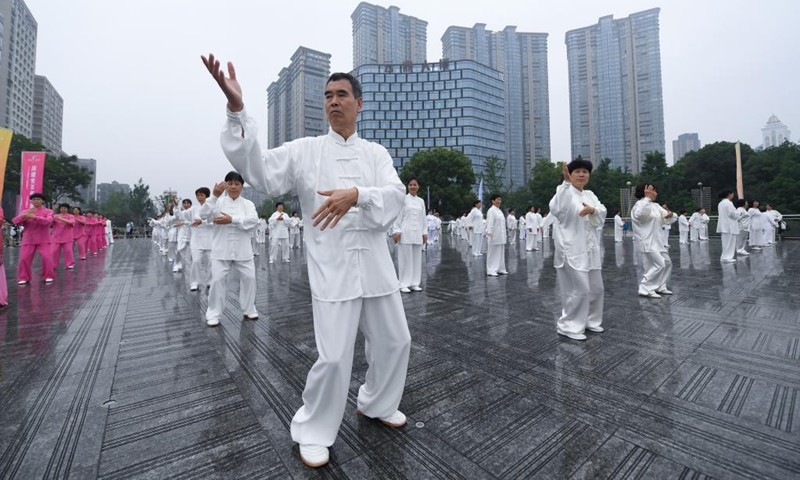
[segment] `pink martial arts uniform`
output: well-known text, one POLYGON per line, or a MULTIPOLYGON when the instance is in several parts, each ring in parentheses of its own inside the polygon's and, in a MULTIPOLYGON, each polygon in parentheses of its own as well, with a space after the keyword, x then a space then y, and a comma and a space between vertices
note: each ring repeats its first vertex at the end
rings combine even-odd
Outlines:
POLYGON ((87 253, 91 253, 96 255, 98 251, 98 247, 96 243, 96 235, 95 233, 96 219, 87 217, 85 225, 84 233, 86 237, 87 253))
POLYGON ((52 261, 52 252, 50 232, 50 227, 52 223, 52 211, 44 207, 40 207, 36 210, 34 218, 28 219, 24 218, 27 209, 12 220, 15 225, 24 226, 23 238, 20 248, 20 255, 18 267, 18 282, 28 282, 32 279, 31 268, 35 252, 39 252, 43 279, 55 279, 52 261))
POLYGON ((75 219, 72 231, 74 244, 78 247, 78 257, 81 261, 86 259, 86 248, 87 238, 85 232, 85 228, 86 217, 82 215, 72 217, 75 219))
POLYGON ((53 217, 52 242, 53 268, 57 268, 60 262, 61 253, 62 249, 64 253, 64 258, 65 268, 69 269, 74 268, 74 259, 73 248, 74 236, 73 232, 75 221, 73 215, 69 214, 55 214, 53 217), (73 223, 68 224, 58 220, 58 217, 73 223))
MULTIPOLYGON (((8 305, 8 292, 6 276, 5 271, 4 261, 3 242, 0 242, 0 306, 4 307, 8 305)), ((4 221, 5 217, 2 208, 0 208, 0 222, 4 221)))
POLYGON ((105 224, 104 220, 95 217, 95 222, 94 231, 96 240, 95 240, 98 251, 103 249, 107 247, 105 240, 105 224))

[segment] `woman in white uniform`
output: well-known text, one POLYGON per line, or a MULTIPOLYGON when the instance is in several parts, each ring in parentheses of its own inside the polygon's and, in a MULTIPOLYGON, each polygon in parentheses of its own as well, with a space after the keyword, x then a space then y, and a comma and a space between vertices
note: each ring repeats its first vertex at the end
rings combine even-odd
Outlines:
POLYGON ((417 196, 420 187, 417 178, 411 178, 407 185, 408 192, 405 198, 403 208, 393 224, 393 235, 394 241, 397 245, 398 259, 398 272, 400 288, 400 292, 406 293, 422 291, 421 280, 422 248, 428 241, 425 202, 417 196))
POLYGON ((640 184, 636 189, 635 195, 638 200, 632 209, 631 214, 634 237, 640 250, 643 269, 644 273, 639 285, 638 294, 645 297, 654 298, 659 298, 663 295, 672 295, 671 291, 666 287, 671 274, 672 264, 663 240, 663 225, 672 219, 674 214, 656 203, 657 193, 655 185, 649 184, 640 184))
POLYGON ((563 163, 562 173, 564 181, 557 189, 555 196, 550 201, 550 216, 554 217, 554 235, 555 247, 554 264, 562 298, 562 314, 557 323, 557 333, 575 340, 586 340, 585 330, 603 332, 602 321, 604 301, 604 287, 601 271, 600 249, 597 241, 596 228, 604 223, 607 210, 592 192, 584 188, 589 180, 592 169, 592 162, 579 158, 567 164, 563 163))
POLYGON ((513 208, 509 210, 508 215, 506 220, 508 233, 508 242, 511 246, 516 244, 516 232, 518 224, 517 219, 515 215, 515 211, 513 208))
POLYGON ((507 239, 506 226, 506 222, 500 207, 503 199, 497 194, 493 194, 490 199, 492 205, 489 209, 487 213, 486 233, 487 239, 487 276, 508 275, 505 262, 505 247, 507 239))
POLYGON ((621 217, 621 211, 617 210, 615 214, 614 219, 614 226, 615 242, 618 243, 622 242, 624 237, 624 229, 625 221, 621 217))
POLYGON ((536 208, 535 206, 529 206, 528 210, 525 216, 525 224, 527 232, 526 235, 526 252, 534 251, 538 251, 538 247, 536 245, 537 234, 540 227, 537 216, 535 212, 536 208))
POLYGON ((744 199, 738 199, 733 203, 736 208, 737 219, 739 227, 739 234, 737 237, 736 253, 740 256, 749 256, 749 252, 747 252, 746 247, 749 235, 750 227, 750 217, 747 212, 748 202, 744 199))
POLYGON ((689 221, 686 217, 687 210, 681 210, 678 220, 679 224, 679 244, 688 244, 688 237, 690 228, 689 221))

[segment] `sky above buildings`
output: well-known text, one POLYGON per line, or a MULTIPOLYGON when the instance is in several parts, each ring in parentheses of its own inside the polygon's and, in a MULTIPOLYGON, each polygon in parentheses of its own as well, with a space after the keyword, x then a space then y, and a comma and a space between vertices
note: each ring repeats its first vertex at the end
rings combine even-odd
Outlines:
MULTIPOLYGON (((63 149, 68 153, 98 160, 98 183, 115 181, 132 184, 141 176, 155 194, 171 186, 182 196, 192 196, 195 189, 221 180, 230 167, 219 146, 219 133, 225 118, 225 99, 200 62, 200 55, 211 52, 235 63, 248 111, 260 124, 259 140, 266 146, 266 90, 300 45, 332 54, 331 71, 352 70, 352 26, 350 16, 359 1, 296 0, 292 2, 268 2, 256 0, 139 0, 132 2, 93 0, 25 0, 39 24, 36 73, 47 76, 64 99, 63 149)), ((789 0, 672 0, 657 2, 638 0, 495 0, 488 2, 397 0, 391 3, 369 2, 386 7, 396 4, 402 13, 428 21, 428 60, 438 60, 442 55, 441 37, 449 25, 470 27, 479 22, 496 31, 515 24, 517 31, 549 32, 549 80, 552 154, 556 162, 570 158, 569 103, 565 31, 595 24, 602 15, 618 17, 660 6, 661 48, 667 159, 672 160, 671 142, 681 133, 698 132, 703 144, 724 140, 760 145, 760 129, 773 113, 791 129, 794 142, 800 137, 800 32, 796 25, 800 12, 800 2, 789 0)))

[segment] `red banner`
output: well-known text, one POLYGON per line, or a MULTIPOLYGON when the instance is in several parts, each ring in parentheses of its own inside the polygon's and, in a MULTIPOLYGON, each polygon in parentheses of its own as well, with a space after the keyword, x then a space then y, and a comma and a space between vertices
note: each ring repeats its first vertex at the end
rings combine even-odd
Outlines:
POLYGON ((45 160, 46 156, 46 152, 22 152, 21 184, 20 193, 20 204, 18 208, 18 214, 22 211, 31 208, 32 204, 29 198, 32 193, 42 193, 45 160))

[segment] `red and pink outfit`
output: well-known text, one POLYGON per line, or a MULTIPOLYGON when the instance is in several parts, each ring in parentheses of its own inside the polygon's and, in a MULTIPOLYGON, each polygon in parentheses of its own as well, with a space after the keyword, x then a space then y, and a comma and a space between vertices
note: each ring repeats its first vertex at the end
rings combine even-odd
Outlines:
POLYGON ((50 230, 53 214, 51 210, 40 206, 36 211, 34 217, 29 219, 25 218, 26 210, 12 220, 16 226, 24 226, 18 269, 18 282, 30 282, 32 277, 31 268, 35 252, 39 252, 43 279, 55 279, 52 261, 52 252, 50 230))
POLYGON ((105 232, 106 224, 104 219, 96 219, 98 223, 97 230, 97 236, 98 234, 97 240, 99 248, 103 249, 107 248, 108 244, 106 238, 105 232))
POLYGON ((91 253, 96 255, 98 251, 98 247, 96 243, 96 219, 87 217, 85 225, 84 233, 86 237, 86 249, 87 253, 91 253))
POLYGON ((73 232, 75 220, 72 214, 57 214, 53 216, 52 243, 53 267, 57 268, 60 262, 61 252, 64 251, 64 258, 65 268, 70 269, 74 268, 75 262, 74 263, 73 245, 74 239, 73 232), (56 219, 62 219, 72 223, 69 224, 65 223, 56 219))
POLYGON ((75 221, 73 225, 72 233, 73 235, 73 241, 78 250, 78 258, 81 260, 86 260, 87 238, 85 234, 85 227, 86 217, 82 215, 73 216, 75 221))
MULTIPOLYGON (((3 243, 5 242, 0 242, 0 306, 4 307, 8 305, 8 292, 7 283, 4 264, 4 260, 3 243)), ((0 208, 0 222, 4 221, 5 217, 2 208, 0 208)))

